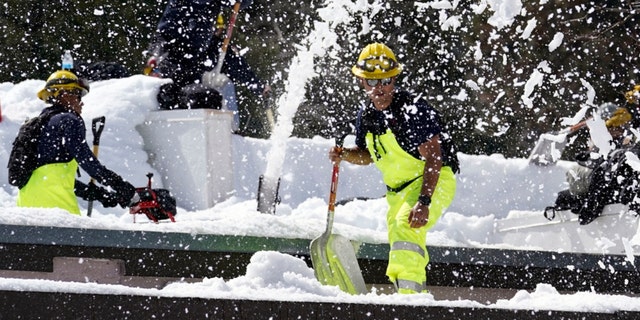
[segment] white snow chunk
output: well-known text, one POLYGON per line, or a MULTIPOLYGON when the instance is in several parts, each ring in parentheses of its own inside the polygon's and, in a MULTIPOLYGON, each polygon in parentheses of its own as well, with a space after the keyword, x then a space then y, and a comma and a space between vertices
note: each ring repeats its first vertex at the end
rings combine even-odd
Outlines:
POLYGON ((443 31, 447 31, 450 29, 454 31, 455 31, 462 25, 461 22, 461 17, 459 16, 452 16, 450 17, 449 17, 441 23, 441 28, 443 31))
POLYGON ((483 55, 481 49, 481 45, 479 41, 477 43, 476 41, 476 46, 474 48, 474 60, 478 61, 482 59, 483 57, 483 55))
POLYGON ((480 89, 479 85, 473 80, 466 80, 465 82, 466 86, 475 91, 479 91, 480 89))
POLYGON ((521 0, 486 0, 490 8, 495 13, 488 19, 488 23, 493 26, 499 30, 506 26, 511 25, 515 18, 521 11, 523 6, 521 0))
POLYGON ((561 122, 561 125, 566 126, 572 126, 577 124, 584 119, 586 114, 590 108, 590 106, 585 104, 582 107, 572 118, 563 118, 561 122))
POLYGON ((598 147, 598 151, 602 156, 606 158, 612 149, 610 142, 612 139, 611 135, 607 129, 604 121, 598 115, 586 120, 586 121, 591 139, 596 147, 598 147))
POLYGON ((595 94, 596 96, 595 90, 591 84, 587 81, 581 78, 581 82, 587 89, 587 104, 593 106, 594 104, 595 94))
POLYGON ((564 36, 563 33, 558 32, 558 33, 555 34, 552 40, 549 44, 548 46, 549 48, 549 52, 553 52, 554 51, 562 44, 564 36))
POLYGON ((640 160, 637 155, 631 152, 626 152, 625 155, 626 159, 626 163, 634 170, 638 172, 640 172, 640 160))
POLYGON ((525 39, 529 39, 534 28, 536 27, 537 23, 537 19, 533 18, 529 20, 528 19, 527 25, 524 30, 520 36, 520 38, 525 39))
POLYGON ((465 89, 463 88, 461 88, 459 93, 451 98, 456 99, 462 101, 466 100, 468 97, 468 95, 465 89))
POLYGON ((536 69, 532 73, 527 81, 525 85, 525 90, 521 98, 525 104, 529 107, 533 107, 533 102, 529 97, 533 92, 536 86, 541 86, 544 78, 544 75, 540 71, 536 69))

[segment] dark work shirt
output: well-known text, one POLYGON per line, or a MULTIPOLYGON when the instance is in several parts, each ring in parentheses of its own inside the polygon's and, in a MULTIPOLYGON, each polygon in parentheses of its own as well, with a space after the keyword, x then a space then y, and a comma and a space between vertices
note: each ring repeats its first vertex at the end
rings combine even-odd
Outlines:
POLYGON ((157 27, 156 41, 160 42, 166 56, 158 67, 165 77, 172 78, 177 85, 181 87, 188 85, 200 80, 204 67, 207 49, 211 44, 213 21, 222 8, 219 0, 169 0, 157 27))
POLYGON ((440 135, 441 146, 444 165, 452 166, 455 172, 457 168, 457 156, 449 136, 443 127, 439 113, 424 100, 402 90, 396 90, 391 103, 389 107, 382 111, 375 109, 372 102, 360 109, 356 125, 356 144, 358 148, 366 150, 366 134, 370 132, 375 135, 383 135, 388 128, 395 136, 396 140, 402 149, 417 159, 424 160, 417 148, 435 136, 440 135))
POLYGON ((419 146, 441 132, 439 116, 436 111, 429 106, 423 99, 415 100, 407 91, 396 91, 394 95, 393 99, 389 107, 382 111, 375 109, 372 103, 361 109, 359 114, 356 135, 356 145, 362 149, 366 149, 366 144, 365 137, 367 132, 371 132, 375 135, 380 135, 385 133, 387 128, 393 132, 399 145, 404 150, 416 158, 421 159, 418 150, 419 146))

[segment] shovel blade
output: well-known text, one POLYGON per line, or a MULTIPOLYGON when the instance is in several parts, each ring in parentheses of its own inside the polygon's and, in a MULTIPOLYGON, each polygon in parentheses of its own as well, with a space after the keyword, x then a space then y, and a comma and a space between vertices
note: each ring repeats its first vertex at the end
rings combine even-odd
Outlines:
POLYGON ((363 294, 367 293, 366 285, 363 278, 355 253, 353 245, 347 238, 334 234, 325 234, 313 240, 310 246, 310 252, 316 278, 324 285, 330 285, 337 286, 343 291, 352 294, 363 294))
POLYGON ((540 135, 535 147, 533 149, 529 159, 532 164, 543 166, 553 165, 559 160, 566 145, 566 134, 555 135, 550 133, 540 135))
POLYGON ((213 71, 209 71, 204 73, 202 77, 202 82, 205 86, 213 89, 219 92, 221 92, 224 87, 232 81, 224 74, 213 71))
POLYGON ((278 195, 278 191, 280 183, 280 178, 274 179, 276 178, 261 175, 259 179, 258 190, 257 203, 258 201, 257 209, 260 213, 275 214, 276 210, 276 206, 279 202, 278 195))

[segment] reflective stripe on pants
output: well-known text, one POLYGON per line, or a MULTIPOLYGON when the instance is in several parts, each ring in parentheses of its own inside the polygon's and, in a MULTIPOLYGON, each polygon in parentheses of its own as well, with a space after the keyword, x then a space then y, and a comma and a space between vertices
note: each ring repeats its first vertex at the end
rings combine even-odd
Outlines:
POLYGON ((413 281, 405 280, 397 280, 395 284, 394 284, 397 292, 400 293, 417 293, 426 292, 426 283, 418 283, 413 281))

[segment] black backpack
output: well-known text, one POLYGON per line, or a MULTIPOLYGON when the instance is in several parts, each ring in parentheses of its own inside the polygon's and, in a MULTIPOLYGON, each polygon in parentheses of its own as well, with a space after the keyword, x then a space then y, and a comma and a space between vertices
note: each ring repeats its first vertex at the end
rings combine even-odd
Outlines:
POLYGON ((37 168, 38 160, 38 151, 37 151, 39 139, 43 128, 47 125, 52 116, 62 111, 51 111, 42 114, 25 122, 21 127, 17 136, 14 141, 8 164, 8 179, 10 184, 21 189, 27 184, 33 172, 37 168))

